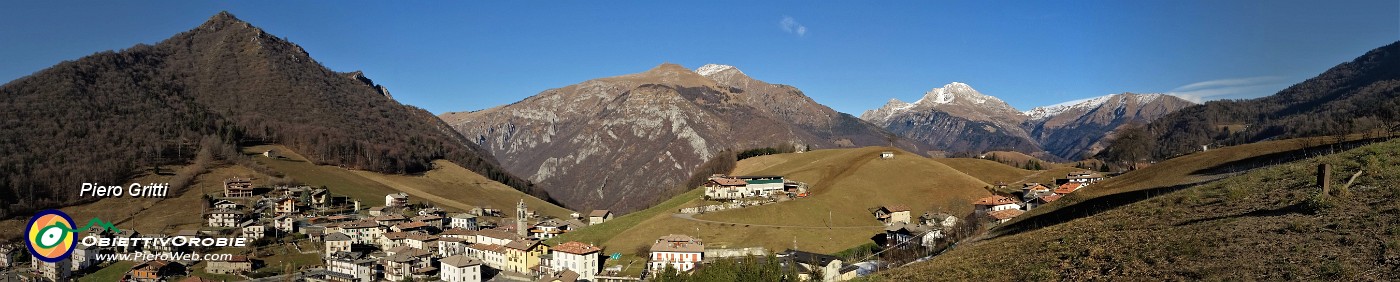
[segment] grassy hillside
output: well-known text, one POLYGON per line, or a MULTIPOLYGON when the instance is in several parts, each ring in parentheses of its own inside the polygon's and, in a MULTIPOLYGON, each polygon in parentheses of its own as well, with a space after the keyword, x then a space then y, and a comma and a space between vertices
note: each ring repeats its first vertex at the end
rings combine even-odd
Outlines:
POLYGON ((870 237, 882 231, 882 226, 866 209, 889 204, 905 204, 918 213, 935 209, 958 213, 970 212, 972 199, 989 195, 983 188, 988 184, 938 162, 907 152, 881 147, 821 150, 798 154, 769 155, 741 160, 732 175, 776 174, 810 184, 812 197, 763 206, 697 215, 692 218, 676 216, 677 209, 704 204, 702 189, 696 189, 646 210, 620 217, 611 222, 587 228, 556 238, 556 242, 576 240, 598 244, 605 247, 605 253, 624 253, 624 259, 608 263, 637 266, 640 260, 635 254, 646 248, 660 236, 668 234, 687 234, 704 240, 708 248, 764 247, 774 252, 792 248, 824 253, 834 253, 870 242, 870 237), (880 160, 878 156, 881 151, 895 151, 897 155, 893 160, 880 160))
MULTIPOLYGON (((409 193, 413 202, 431 202, 449 210, 464 210, 472 206, 489 206, 499 208, 507 215, 513 215, 516 202, 523 198, 531 208, 542 214, 566 218, 571 211, 530 196, 446 161, 436 161, 431 171, 418 175, 389 175, 365 171, 349 170, 334 166, 312 164, 299 155, 280 145, 262 145, 244 148, 244 153, 249 154, 274 149, 284 158, 277 159, 255 156, 253 161, 308 185, 328 187, 333 194, 344 195, 361 200, 365 208, 382 205, 384 195, 401 191, 409 193)), ((163 198, 110 198, 91 203, 61 208, 76 220, 85 222, 88 218, 97 217, 116 223, 119 228, 137 230, 144 233, 165 233, 172 234, 181 229, 196 229, 203 226, 200 211, 202 195, 220 195, 222 191, 222 180, 232 177, 253 177, 255 185, 266 185, 271 177, 244 166, 222 162, 195 179, 188 192, 163 198)), ((0 238, 18 238, 28 218, 16 218, 0 222, 0 238)), ((162 175, 147 173, 127 182, 154 183, 170 182, 174 175, 162 175)), ((178 170, 181 168, 166 166, 165 170, 178 170)))
MULTIPOLYGON (((1008 234, 1060 223, 1101 211, 1106 206, 1115 206, 1218 179, 1243 171, 1263 166, 1276 164, 1332 150, 1336 141, 1330 138, 1301 138, 1297 139, 1271 141, 1220 148, 1188 155, 1164 161, 1143 169, 1132 171, 1085 188, 1064 197, 1057 201, 1030 211, 995 229, 992 234, 1008 234)), ((1353 147, 1361 136, 1357 135, 1350 139, 1353 147)))
POLYGON ((866 226, 877 224, 867 210, 883 205, 904 205, 910 207, 916 215, 933 209, 962 215, 971 212, 971 201, 990 194, 983 189, 989 184, 941 163, 911 153, 897 151, 894 159, 879 159, 879 152, 895 150, 883 147, 869 147, 860 149, 838 150, 822 150, 800 154, 787 154, 759 157, 759 163, 771 163, 760 159, 767 158, 783 159, 781 163, 759 167, 747 165, 747 159, 736 168, 733 175, 784 175, 791 179, 809 184, 812 196, 805 199, 731 211, 719 212, 696 216, 701 219, 752 224, 816 226, 866 226))
POLYGON ((1032 231, 966 244, 934 259, 885 273, 880 278, 895 281, 939 279, 956 280, 1111 280, 1148 278, 1154 280, 1400 280, 1400 228, 1395 227, 1399 223, 1400 203, 1392 200, 1400 195, 1400 141, 1389 141, 1330 155, 1259 169, 1112 209, 1092 216, 1032 231), (1324 195, 1314 182, 1317 163, 1333 164, 1332 182, 1334 191, 1324 195), (1356 171, 1365 171, 1350 188, 1340 188, 1356 171))
POLYGON ((1015 167, 1002 163, 989 160, 973 158, 934 158, 933 160, 953 168, 987 183, 1004 182, 1008 184, 1008 188, 1005 192, 1019 191, 1020 184, 1029 182, 1048 183, 1053 183, 1054 179, 1064 177, 1070 172, 1082 170, 1071 166, 1047 163, 1050 169, 1042 170, 1027 170, 1015 167))
POLYGON ((247 152, 261 152, 271 148, 282 153, 283 158, 275 159, 255 156, 256 161, 307 185, 328 187, 332 193, 349 196, 360 200, 365 207, 384 205, 384 196, 390 193, 407 192, 413 202, 427 201, 449 210, 465 211, 472 206, 500 208, 507 216, 515 214, 514 207, 519 200, 524 199, 530 208, 542 214, 566 218, 571 211, 525 194, 508 186, 493 181, 453 163, 441 160, 433 162, 433 170, 417 175, 392 175, 359 170, 349 170, 334 166, 315 165, 280 145, 250 146, 247 152))

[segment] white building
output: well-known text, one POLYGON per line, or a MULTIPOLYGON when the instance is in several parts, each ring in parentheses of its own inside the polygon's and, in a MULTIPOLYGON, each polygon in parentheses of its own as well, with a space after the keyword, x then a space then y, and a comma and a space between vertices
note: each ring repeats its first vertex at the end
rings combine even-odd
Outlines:
POLYGON ((67 281, 72 272, 72 263, 71 258, 65 258, 61 260, 53 263, 36 260, 31 264, 38 273, 40 277, 53 281, 67 281))
POLYGON ((247 216, 243 211, 235 209, 221 209, 213 209, 206 212, 205 216, 207 225, 211 227, 236 227, 240 221, 241 221, 247 216))
POLYGON ((456 255, 441 259, 440 264, 440 277, 442 281, 449 282, 477 282, 482 281, 481 270, 482 261, 477 259, 462 255, 456 255))
POLYGON ((985 197, 977 200, 974 204, 976 213, 985 215, 990 212, 997 211, 1014 209, 1019 211, 1021 208, 1021 204, 1014 199, 1008 197, 997 195, 985 197))
POLYGON ((242 237, 247 238, 251 240, 256 240, 265 237, 266 233, 266 226, 261 224, 253 224, 242 228, 242 237))
POLYGON ((283 234, 289 234, 296 233, 297 229, 296 218, 291 216, 283 215, 275 218, 274 221, 274 228, 281 232, 283 234))
POLYGON ((465 213, 453 214, 449 219, 448 227, 453 228, 471 230, 478 230, 477 220, 477 216, 471 214, 465 213))
POLYGON ((722 177, 715 177, 708 180, 704 186, 706 190, 705 196, 710 199, 737 199, 747 197, 752 195, 752 190, 748 188, 748 182, 734 178, 722 177))
POLYGON ((100 250, 98 247, 81 244, 75 244, 74 249, 70 257, 71 263, 71 270, 75 272, 97 265, 101 262, 97 260, 97 255, 100 250))
POLYGON ((673 234, 660 237, 651 247, 649 268, 653 271, 662 271, 666 268, 669 267, 682 271, 688 271, 699 265, 703 261, 704 249, 704 245, 700 240, 684 235, 677 235, 673 234))
POLYGON ((402 207, 408 205, 408 194, 401 192, 394 194, 389 194, 385 196, 385 207, 402 207))
POLYGON ((602 263, 600 260, 601 252, 601 248, 585 243, 570 241, 554 246, 551 250, 551 258, 548 265, 551 270, 556 271, 571 270, 579 274, 579 279, 593 281, 600 268, 602 263))
POLYGON ((746 181, 750 193, 749 197, 754 197, 767 196, 772 193, 777 192, 782 192, 784 189, 785 179, 781 176, 737 176, 736 178, 746 181))
POLYGON ((355 252, 336 252, 325 259, 325 265, 327 271, 340 274, 347 277, 353 278, 352 281, 358 281, 363 282, 376 281, 379 273, 374 269, 379 263, 374 259, 368 257, 361 253, 355 252))
POLYGON ((506 249, 504 246, 500 245, 478 243, 476 244, 469 245, 467 249, 468 256, 479 259, 488 267, 499 270, 503 270, 507 268, 506 249))
POLYGON ((325 231, 333 233, 336 232, 343 233, 351 238, 354 243, 359 244, 371 244, 380 238, 384 233, 384 229, 376 223, 372 221, 355 221, 341 224, 333 230, 329 228, 325 231))
POLYGON ((353 240, 346 234, 337 232, 326 235, 323 240, 325 245, 325 255, 329 256, 338 252, 348 252, 352 251, 353 240))

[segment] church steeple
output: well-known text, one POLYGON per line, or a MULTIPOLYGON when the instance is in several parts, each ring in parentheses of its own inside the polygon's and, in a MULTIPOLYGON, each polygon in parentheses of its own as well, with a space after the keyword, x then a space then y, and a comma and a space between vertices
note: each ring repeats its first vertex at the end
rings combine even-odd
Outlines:
POLYGON ((523 238, 528 237, 527 221, 527 217, 528 213, 526 205, 522 198, 517 204, 516 215, 516 227, 517 235, 523 238))

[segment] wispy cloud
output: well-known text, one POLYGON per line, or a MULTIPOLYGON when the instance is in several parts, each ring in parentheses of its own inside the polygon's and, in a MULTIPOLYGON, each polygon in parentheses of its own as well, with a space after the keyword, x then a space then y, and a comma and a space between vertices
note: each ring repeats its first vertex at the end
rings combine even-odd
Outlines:
POLYGON ((805 26, 798 22, 791 16, 784 16, 780 23, 781 28, 786 32, 791 34, 795 34, 800 37, 805 36, 807 29, 805 26))
POLYGON ((1282 76, 1260 76, 1258 77, 1232 78, 1211 80, 1192 83, 1175 88, 1167 93, 1189 101, 1200 103, 1205 101, 1249 95, 1270 94, 1269 92, 1281 89, 1286 82, 1282 76))

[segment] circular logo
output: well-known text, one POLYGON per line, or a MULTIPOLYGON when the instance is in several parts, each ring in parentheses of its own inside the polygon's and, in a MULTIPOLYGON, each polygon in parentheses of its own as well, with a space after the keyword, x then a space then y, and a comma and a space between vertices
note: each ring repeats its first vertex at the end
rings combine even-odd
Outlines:
POLYGON ((68 215, 58 210, 44 210, 37 213, 30 221, 26 228, 26 233, 28 244, 28 248, 33 257, 39 260, 52 263, 60 261, 68 257, 73 252, 75 241, 75 223, 68 215))

